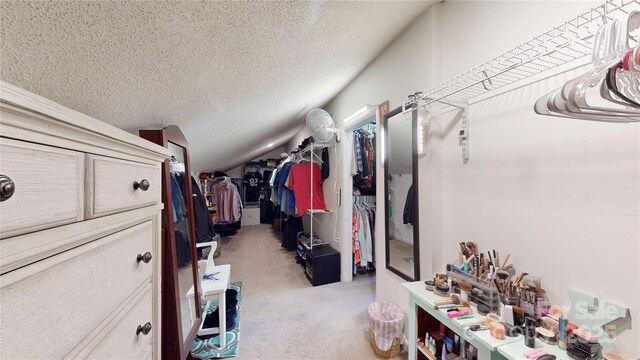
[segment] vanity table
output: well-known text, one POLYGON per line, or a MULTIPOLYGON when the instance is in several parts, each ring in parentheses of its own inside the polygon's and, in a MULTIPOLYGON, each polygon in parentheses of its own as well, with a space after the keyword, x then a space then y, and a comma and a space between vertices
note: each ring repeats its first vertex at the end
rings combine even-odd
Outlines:
MULTIPOLYGON (((525 345, 523 336, 507 337, 503 340, 495 339, 489 334, 489 330, 471 331, 463 326, 470 324, 474 324, 485 319, 485 316, 478 315, 476 307, 472 306, 474 318, 461 320, 447 318, 446 309, 434 310, 434 303, 446 299, 426 290, 424 281, 409 282, 402 285, 409 293, 409 323, 408 338, 409 360, 424 359, 436 360, 434 356, 417 345, 417 339, 424 336, 424 330, 436 329, 441 323, 472 345, 478 349, 478 359, 498 359, 521 360, 525 352, 532 350, 525 345)), ((555 355, 557 360, 571 360, 566 351, 561 349, 556 345, 549 345, 536 338, 535 349, 545 349, 550 355, 555 355)))
POLYGON ((503 340, 499 340, 491 337, 488 330, 474 332, 463 327, 468 324, 474 324, 486 318, 478 314, 476 308, 472 306, 474 318, 461 320, 447 318, 446 309, 434 310, 434 303, 446 299, 426 290, 423 281, 404 283, 403 286, 409 293, 409 329, 408 334, 409 356, 409 360, 424 359, 436 359, 417 346, 417 338, 425 335, 423 334, 418 334, 419 329, 430 325, 419 324, 417 320, 432 317, 431 323, 438 321, 443 324, 466 341, 478 349, 478 359, 506 359, 498 350, 502 346, 516 343, 524 345, 523 336, 513 337, 507 337, 503 340), (425 311, 428 315, 424 315, 425 311))

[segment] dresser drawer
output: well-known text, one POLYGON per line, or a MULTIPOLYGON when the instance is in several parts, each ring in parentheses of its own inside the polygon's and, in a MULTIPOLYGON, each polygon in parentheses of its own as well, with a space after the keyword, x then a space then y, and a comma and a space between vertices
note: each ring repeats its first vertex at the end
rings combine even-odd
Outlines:
POLYGON ((137 255, 152 251, 152 239, 156 236, 152 220, 140 224, 5 274, 0 277, 0 302, 2 306, 2 316, 0 320, 0 359, 43 359, 62 358, 95 329, 128 297, 146 282, 150 282, 155 258, 148 263, 137 262, 137 255))
POLYGON ((161 202, 161 171, 159 162, 153 165, 94 155, 87 155, 87 193, 88 200, 87 217, 96 217, 156 204, 161 202), (135 183, 140 184, 136 189, 135 183), (148 184, 148 188, 142 184, 148 184))
POLYGON ((90 353, 86 358, 93 359, 138 359, 142 358, 146 350, 151 346, 153 337, 153 328, 152 295, 151 286, 150 284, 143 290, 144 294, 132 307, 125 309, 123 316, 118 323, 102 340, 90 353), (151 331, 147 334, 137 332, 138 325, 144 327, 147 323, 151 324, 151 331))
POLYGON ((83 220, 84 184, 84 154, 72 151, 4 138, 0 138, 0 174, 9 178, 15 186, 15 190, 12 196, 0 202, 0 238, 5 238, 83 220))

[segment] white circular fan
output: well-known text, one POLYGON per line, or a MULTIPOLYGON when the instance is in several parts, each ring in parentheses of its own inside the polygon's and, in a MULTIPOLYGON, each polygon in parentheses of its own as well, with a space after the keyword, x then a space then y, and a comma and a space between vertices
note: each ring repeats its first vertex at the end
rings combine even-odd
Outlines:
POLYGON ((317 108, 313 109, 307 114, 306 121, 307 126, 310 130, 315 140, 322 143, 326 143, 332 139, 334 134, 337 132, 334 121, 329 113, 322 109, 317 108))

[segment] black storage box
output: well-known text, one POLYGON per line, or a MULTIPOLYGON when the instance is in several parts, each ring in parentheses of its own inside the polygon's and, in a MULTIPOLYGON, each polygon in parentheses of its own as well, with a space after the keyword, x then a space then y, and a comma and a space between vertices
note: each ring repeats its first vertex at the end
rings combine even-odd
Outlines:
POLYGON ((341 281, 340 280, 340 253, 333 249, 332 247, 327 245, 323 246, 315 247, 311 250, 306 252, 306 259, 305 274, 313 286, 318 286, 341 281))

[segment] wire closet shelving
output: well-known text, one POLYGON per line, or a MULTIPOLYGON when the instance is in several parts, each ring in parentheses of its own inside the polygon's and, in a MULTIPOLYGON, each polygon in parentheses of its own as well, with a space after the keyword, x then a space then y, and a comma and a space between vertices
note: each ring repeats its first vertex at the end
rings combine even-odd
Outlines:
POLYGON ((606 2, 559 25, 508 51, 493 58, 426 91, 410 95, 408 100, 405 104, 405 109, 409 109, 412 105, 428 106, 439 102, 445 111, 454 108, 465 109, 471 99, 561 66, 586 57, 591 54, 593 37, 597 29, 605 24, 634 10, 640 10, 640 0, 607 0, 606 2))

